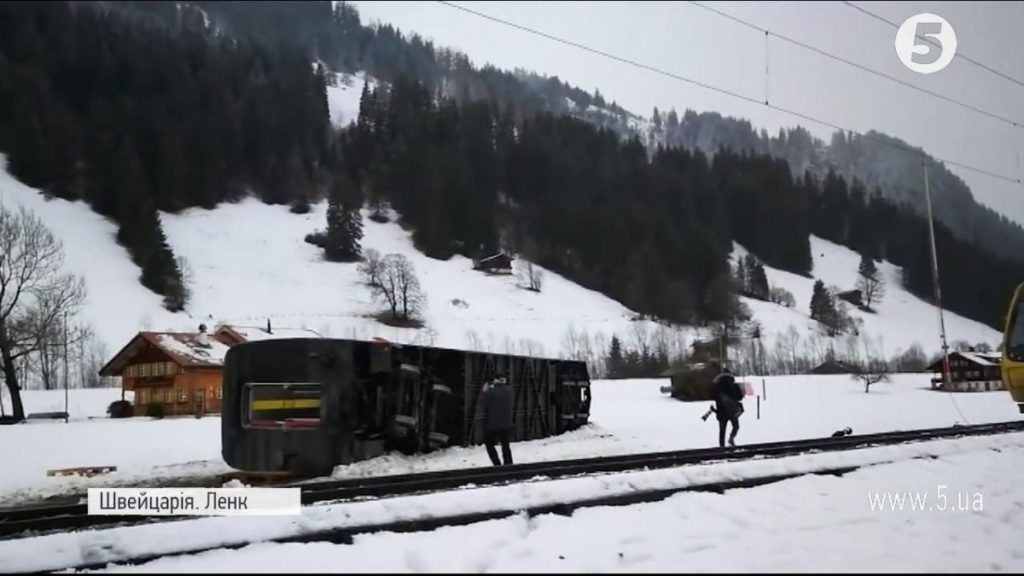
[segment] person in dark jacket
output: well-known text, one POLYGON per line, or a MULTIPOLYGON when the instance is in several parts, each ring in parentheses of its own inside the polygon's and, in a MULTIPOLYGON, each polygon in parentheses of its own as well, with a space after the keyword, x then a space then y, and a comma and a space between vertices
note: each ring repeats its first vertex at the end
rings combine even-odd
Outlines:
POLYGON ((496 466, 502 465, 502 461, 498 457, 495 446, 500 441, 505 465, 513 464, 509 441, 513 428, 513 391, 505 378, 496 378, 493 382, 486 384, 482 392, 482 402, 485 422, 484 431, 486 448, 492 463, 496 466))
POLYGON ((739 427, 738 420, 743 411, 742 400, 743 392, 728 368, 723 367, 720 372, 714 379, 712 385, 712 398, 715 402, 715 412, 717 416, 719 427, 719 447, 725 447, 725 435, 727 424, 731 423, 732 427, 729 442, 730 446, 735 446, 735 440, 739 427))

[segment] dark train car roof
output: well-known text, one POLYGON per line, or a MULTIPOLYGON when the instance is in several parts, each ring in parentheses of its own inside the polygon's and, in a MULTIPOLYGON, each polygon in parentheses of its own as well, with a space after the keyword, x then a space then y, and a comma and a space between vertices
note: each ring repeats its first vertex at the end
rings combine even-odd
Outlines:
POLYGON ((294 337, 292 338, 277 338, 244 342, 231 347, 228 351, 228 358, 234 356, 231 351, 237 349, 255 346, 272 346, 276 343, 300 341, 342 343, 378 345, 387 345, 395 348, 445 351, 466 354, 477 354, 498 356, 512 358, 518 358, 566 363, 586 364, 583 360, 578 360, 496 352, 441 347, 410 344, 404 344, 383 340, 364 340, 337 338, 300 338, 294 337))

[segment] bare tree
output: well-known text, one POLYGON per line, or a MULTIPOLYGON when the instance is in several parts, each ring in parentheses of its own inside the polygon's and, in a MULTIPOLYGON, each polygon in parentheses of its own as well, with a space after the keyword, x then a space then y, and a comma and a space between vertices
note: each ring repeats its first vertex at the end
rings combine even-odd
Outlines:
POLYGON ((530 356, 540 356, 544 355, 544 347, 541 343, 531 339, 520 339, 520 349, 522 354, 530 356))
POLYGON ((570 324, 564 333, 562 339, 562 354, 564 358, 575 360, 579 359, 580 354, 582 347, 582 333, 578 334, 573 326, 570 324))
POLYGON ((889 381, 888 368, 887 363, 881 359, 872 359, 858 369, 852 376, 853 379, 863 382, 865 386, 865 393, 869 392, 871 386, 877 383, 889 381))
POLYGON ((475 329, 470 329, 466 331, 465 336, 468 343, 468 349, 476 351, 482 351, 484 350, 482 342, 479 335, 475 329))
POLYGON ((873 260, 874 259, 863 257, 859 267, 858 278, 856 287, 861 293, 865 309, 870 311, 872 303, 881 301, 884 296, 885 290, 885 285, 881 274, 876 267, 873 260))
POLYGON ((188 260, 183 256, 180 255, 175 257, 181 275, 181 279, 183 300, 186 304, 190 302, 193 294, 192 286, 194 279, 194 272, 188 260))
POLYGON ((789 373, 793 374, 798 373, 799 369, 798 350, 801 339, 801 335, 794 325, 790 324, 785 332, 780 334, 776 342, 776 346, 779 350, 780 356, 784 361, 785 366, 783 369, 789 373))
POLYGON ((647 325, 643 322, 633 322, 632 327, 633 343, 635 344, 635 348, 642 357, 647 357, 650 352, 650 345, 651 335, 647 325))
POLYGON ((795 307, 795 299, 792 293, 786 290, 784 287, 774 286, 769 291, 769 301, 775 303, 791 308, 795 307))
POLYGON ((421 310, 425 302, 425 296, 422 291, 411 262, 403 254, 389 254, 382 259, 378 286, 373 286, 375 298, 385 301, 391 312, 393 319, 408 320, 415 317, 421 310))
POLYGON ((901 353, 897 352, 891 361, 892 369, 897 373, 923 372, 928 365, 928 358, 919 343, 915 341, 907 350, 901 353))
POLYGON ((363 277, 365 282, 372 287, 378 286, 380 283, 381 270, 383 265, 380 253, 376 249, 368 248, 363 251, 364 255, 364 260, 358 265, 358 270, 363 277))
POLYGON ((6 385, 10 393, 14 419, 21 422, 25 416, 20 391, 17 361, 38 351, 46 339, 67 316, 72 314, 84 300, 85 294, 84 280, 61 271, 63 264, 63 251, 60 243, 39 219, 23 208, 16 214, 0 205, 0 357, 6 385))
POLYGON ((543 284, 543 271, 539 268, 534 266, 532 262, 526 261, 525 266, 518 266, 517 277, 521 286, 529 290, 536 292, 540 292, 543 284))

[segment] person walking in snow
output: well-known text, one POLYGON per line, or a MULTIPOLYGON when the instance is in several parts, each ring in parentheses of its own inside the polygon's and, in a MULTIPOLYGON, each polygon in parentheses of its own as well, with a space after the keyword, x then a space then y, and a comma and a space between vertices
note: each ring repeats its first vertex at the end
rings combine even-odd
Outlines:
POLYGON ((482 394, 482 401, 484 413, 484 436, 487 452, 494 466, 501 466, 502 462, 498 457, 496 450, 496 444, 501 442, 504 465, 512 464, 512 457, 509 443, 513 428, 513 390, 504 377, 500 377, 485 385, 482 394))
MULTIPOLYGON (((721 371, 714 379, 712 383, 712 398, 715 402, 715 411, 719 426, 719 447, 725 447, 725 434, 727 425, 731 423, 732 427, 729 442, 730 446, 735 446, 735 440, 739 427, 738 420, 744 409, 742 403, 743 391, 728 368, 721 366, 721 371)), ((717 369, 717 363, 712 366, 717 369)))

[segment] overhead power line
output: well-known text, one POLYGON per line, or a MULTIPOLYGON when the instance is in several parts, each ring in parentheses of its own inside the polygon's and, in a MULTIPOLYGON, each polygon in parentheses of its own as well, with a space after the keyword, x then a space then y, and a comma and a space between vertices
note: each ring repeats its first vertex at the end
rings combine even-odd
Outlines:
MULTIPOLYGON (((964 53, 958 50, 955 55, 955 58, 960 58, 1019 86, 1024 87, 1024 82, 1008 75, 964 54, 964 53)), ((900 25, 892 21, 848 1, 843 0, 843 3, 852 8, 875 19, 887 24, 899 30, 900 25)), ((915 34, 915 37, 936 47, 942 47, 931 39, 915 34)))
MULTIPOLYGON (((747 102, 761 105, 780 112, 838 130, 857 135, 866 139, 876 141, 896 149, 911 153, 926 159, 928 154, 905 145, 874 135, 847 128, 833 122, 827 121, 804 113, 778 106, 762 100, 666 71, 656 67, 619 56, 525 26, 496 17, 443 0, 437 0, 440 4, 513 28, 592 53, 664 76, 733 97, 747 102)), ((989 170, 971 165, 946 159, 932 155, 933 159, 948 165, 955 166, 1019 185, 1024 185, 1024 180, 993 172, 989 170)))
POLYGON ((756 25, 735 16, 692 0, 689 2, 694 5, 763 33, 769 35, 824 56, 907 87, 920 92, 983 115, 1006 123, 1018 129, 1024 129, 1024 125, 1020 122, 980 108, 915 85, 880 71, 831 53, 822 49, 756 25))

